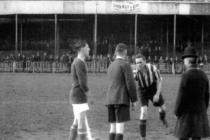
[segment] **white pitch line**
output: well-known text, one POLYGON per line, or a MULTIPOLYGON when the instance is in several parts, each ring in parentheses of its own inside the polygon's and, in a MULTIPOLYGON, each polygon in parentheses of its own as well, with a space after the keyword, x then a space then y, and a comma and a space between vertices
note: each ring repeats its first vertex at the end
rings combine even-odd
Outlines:
POLYGON ((12 104, 16 105, 14 104, 71 104, 67 101, 41 101, 27 100, 20 100, 18 101, 2 101, 0 104, 7 105, 12 104))

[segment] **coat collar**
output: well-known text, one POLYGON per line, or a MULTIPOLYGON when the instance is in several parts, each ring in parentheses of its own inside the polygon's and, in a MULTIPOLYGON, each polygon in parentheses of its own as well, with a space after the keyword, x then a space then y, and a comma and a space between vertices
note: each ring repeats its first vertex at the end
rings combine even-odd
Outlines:
POLYGON ((186 69, 188 70, 195 69, 199 69, 197 66, 197 64, 193 64, 186 69))
POLYGON ((116 56, 116 59, 121 59, 125 60, 125 58, 120 56, 116 56))

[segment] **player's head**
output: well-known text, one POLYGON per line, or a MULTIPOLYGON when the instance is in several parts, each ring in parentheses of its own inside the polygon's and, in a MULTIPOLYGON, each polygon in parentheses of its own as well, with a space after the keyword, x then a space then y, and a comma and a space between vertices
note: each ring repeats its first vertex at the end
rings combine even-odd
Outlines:
POLYGON ((117 56, 126 57, 127 55, 127 45, 123 43, 118 43, 120 44, 117 44, 115 51, 115 53, 117 56))
POLYGON ((87 58, 89 57, 89 53, 90 49, 88 44, 87 41, 83 40, 77 40, 74 45, 75 49, 76 49, 77 53, 78 54, 82 55, 87 58))
POLYGON ((142 66, 146 65, 146 59, 144 55, 140 53, 136 55, 135 58, 135 62, 137 66, 144 67, 142 66))

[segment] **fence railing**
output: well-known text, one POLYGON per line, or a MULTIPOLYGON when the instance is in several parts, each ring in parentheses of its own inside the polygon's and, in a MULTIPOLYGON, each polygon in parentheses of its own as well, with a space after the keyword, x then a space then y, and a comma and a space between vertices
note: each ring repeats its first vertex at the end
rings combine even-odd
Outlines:
MULTIPOLYGON (((54 62, 10 62, 13 64, 11 64, 6 68, 4 69, 7 70, 2 72, 27 72, 44 73, 59 73, 70 72, 70 65, 68 63, 54 62)), ((0 65, 1 67, 1 64, 5 64, 4 63, 0 63, 0 65)), ((1 68, 0 70, 1 72, 1 68)))
MULTIPOLYGON (((38 73, 70 73, 71 71, 71 65, 70 63, 54 62, 45 62, 47 61, 39 62, 29 62, 31 61, 25 62, 17 62, 13 61, 15 62, 0 62, 0 72, 31 72, 38 73)), ((90 61, 92 62, 87 62, 87 64, 88 72, 93 73, 104 73, 106 72, 108 67, 108 63, 103 61, 90 61)))
MULTIPOLYGON (((33 62, 27 61, 29 62, 0 62, 0 72, 20 72, 39 73, 70 73, 71 71, 71 65, 70 63, 54 62, 33 62)), ((170 74, 179 74, 183 72, 184 70, 184 68, 183 63, 177 63, 173 64, 169 63, 159 63, 155 65, 159 68, 159 69, 161 73, 170 74)), ((109 65, 110 64, 106 61, 91 61, 87 62, 87 68, 89 73, 103 73, 107 72, 107 69, 109 65)), ((204 65, 201 65, 201 67, 205 72, 210 74, 210 63, 208 63, 204 65)))
MULTIPOLYGON (((185 70, 184 64, 181 62, 179 63, 172 63, 174 64, 168 63, 160 63, 156 65, 159 69, 161 73, 172 74, 180 74, 184 72, 185 70)), ((208 74, 210 74, 210 63, 202 64, 204 63, 197 65, 208 74)))

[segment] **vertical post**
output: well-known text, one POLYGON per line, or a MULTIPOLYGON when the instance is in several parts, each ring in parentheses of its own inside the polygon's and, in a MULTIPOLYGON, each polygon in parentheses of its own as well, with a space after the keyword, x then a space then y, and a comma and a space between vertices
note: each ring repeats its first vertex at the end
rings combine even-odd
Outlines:
POLYGON ((54 17, 54 22, 55 20, 54 26, 55 24, 54 29, 54 59, 56 59, 57 53, 57 14, 55 14, 54 17))
POLYGON ((135 26, 134 31, 135 29, 134 36, 134 52, 136 55, 137 51, 137 32, 138 28, 137 30, 138 19, 138 15, 136 14, 135 14, 135 26))
POLYGON ((18 16, 16 13, 15 18, 15 55, 17 55, 18 49, 18 16))
POLYGON ((133 27, 131 23, 130 22, 132 21, 129 21, 129 46, 129 50, 134 48, 130 48, 131 47, 133 42, 131 41, 133 41, 132 38, 133 40, 132 27, 133 27))
POLYGON ((168 26, 168 21, 167 19, 167 23, 166 36, 166 56, 169 56, 169 26, 168 28, 169 24, 168 26))
POLYGON ((204 54, 204 23, 202 23, 201 36, 201 53, 203 57, 204 54))
MULTIPOLYGON (((162 48, 163 40, 163 23, 161 21, 160 30, 160 45, 162 48)), ((158 35, 158 34, 157 33, 157 35, 158 35)))
POLYGON ((94 49, 93 53, 96 57, 97 51, 97 14, 95 14, 94 19, 94 49))
POLYGON ((174 26, 173 39, 173 56, 175 60, 176 52, 176 15, 174 15, 174 26))
POLYGON ((58 16, 57 19, 57 27, 56 25, 57 29, 56 34, 57 32, 56 36, 56 40, 57 52, 58 57, 59 55, 60 45, 60 41, 59 43, 60 39, 59 37, 60 37, 59 30, 60 28, 59 27, 58 16))
POLYGON ((20 41, 21 53, 22 55, 22 22, 21 24, 21 31, 20 38, 21 36, 20 41))

